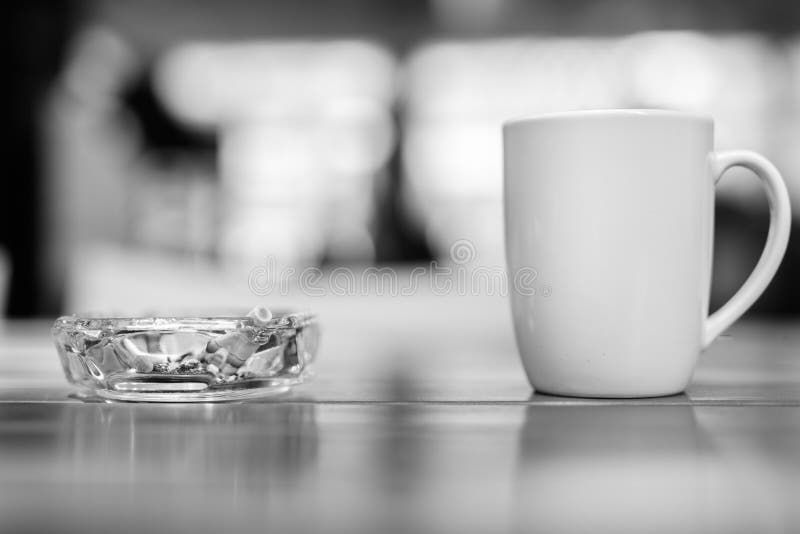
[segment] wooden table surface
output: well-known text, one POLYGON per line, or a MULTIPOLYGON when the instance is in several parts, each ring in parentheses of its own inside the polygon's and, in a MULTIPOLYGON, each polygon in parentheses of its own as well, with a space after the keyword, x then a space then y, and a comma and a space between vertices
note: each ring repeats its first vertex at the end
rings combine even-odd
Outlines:
POLYGON ((741 322, 703 355, 691 386, 683 396, 632 401, 571 399, 533 394, 518 363, 505 302, 500 298, 418 296, 407 298, 327 298, 310 303, 321 315, 324 337, 314 379, 281 398, 234 404, 143 404, 82 402, 63 378, 46 322, 7 322, 0 329, 0 528, 4 532, 454 532, 740 532, 745 533, 800 532, 800 323, 741 322))

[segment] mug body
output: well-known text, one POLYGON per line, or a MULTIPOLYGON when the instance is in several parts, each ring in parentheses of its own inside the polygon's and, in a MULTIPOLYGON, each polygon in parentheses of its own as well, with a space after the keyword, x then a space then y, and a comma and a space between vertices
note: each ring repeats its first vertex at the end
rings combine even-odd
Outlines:
POLYGON ((686 113, 652 110, 612 110, 559 113, 509 122, 504 125, 505 235, 512 310, 517 344, 530 384, 539 392, 572 396, 613 397, 659 396, 679 393, 687 386, 701 348, 702 323, 707 314, 711 269, 714 183, 709 162, 713 147, 713 123, 710 118, 686 113), (519 287, 516 280, 521 269, 535 273, 536 288, 519 287))

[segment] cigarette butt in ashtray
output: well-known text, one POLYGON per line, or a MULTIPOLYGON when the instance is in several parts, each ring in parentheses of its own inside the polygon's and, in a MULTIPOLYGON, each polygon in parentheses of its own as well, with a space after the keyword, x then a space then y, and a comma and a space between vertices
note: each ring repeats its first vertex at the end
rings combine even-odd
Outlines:
POLYGON ((116 347, 120 359, 127 365, 133 368, 140 373, 148 373, 152 371, 155 363, 166 363, 166 358, 159 358, 149 353, 143 351, 130 339, 126 337, 121 340, 121 344, 116 347))
MULTIPOLYGON (((206 347, 206 352, 212 356, 207 356, 206 360, 220 368, 227 364, 237 368, 242 366, 257 349, 260 343, 251 341, 250 337, 245 331, 235 331, 218 337, 209 341, 206 347)), ((258 327, 267 324, 272 317, 271 311, 263 306, 256 306, 247 315, 258 327)))
POLYGON ((268 374, 271 367, 277 359, 282 358, 284 346, 276 346, 255 354, 248 358, 244 365, 243 365, 236 370, 237 375, 244 378, 251 376, 263 376, 268 374))
POLYGON ((257 306, 248 312, 247 317, 251 318, 260 326, 264 325, 271 320, 272 316, 271 311, 267 307, 263 306, 257 306))

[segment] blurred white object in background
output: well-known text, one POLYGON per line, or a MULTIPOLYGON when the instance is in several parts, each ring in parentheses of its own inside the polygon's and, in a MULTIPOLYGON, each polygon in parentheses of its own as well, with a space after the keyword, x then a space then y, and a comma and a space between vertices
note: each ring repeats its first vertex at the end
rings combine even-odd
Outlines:
POLYGON ((405 98, 407 102, 403 162, 407 182, 406 199, 413 216, 421 222, 437 256, 445 259, 452 243, 463 238, 472 241, 477 251, 477 260, 483 264, 503 265, 502 212, 502 177, 501 124, 509 118, 567 109, 606 107, 620 107, 625 88, 621 83, 618 40, 582 38, 538 38, 440 43, 425 46, 416 51, 409 60, 405 98))
POLYGON ((219 131, 219 169, 221 181, 221 210, 218 251, 225 261, 249 261, 254 264, 265 261, 266 255, 271 255, 283 264, 292 265, 316 263, 325 246, 320 216, 324 203, 326 179, 318 158, 314 157, 311 118, 303 115, 302 110, 292 114, 287 108, 265 108, 260 110, 252 109, 246 115, 223 124, 219 131))
MULTIPOLYGON (((667 108, 713 115, 718 149, 739 149, 743 147, 762 153, 771 158, 776 155, 768 149, 772 144, 772 123, 781 110, 774 105, 780 101, 780 92, 785 85, 778 50, 766 37, 753 34, 712 35, 693 32, 649 32, 631 36, 625 42, 624 70, 629 76, 629 92, 627 98, 633 107, 667 108)), ((749 206, 764 202, 758 181, 745 169, 735 167, 717 187, 717 196, 749 206)))
MULTIPOLYGON (((423 228, 437 255, 445 259, 452 243, 462 238, 473 241, 481 264, 503 264, 501 124, 509 118, 556 111, 597 108, 666 108, 705 113, 715 117, 719 149, 749 147, 771 157, 771 130, 782 83, 779 52, 766 38, 747 34, 712 36, 694 32, 649 32, 621 38, 537 38, 435 43, 419 48, 409 60, 404 96, 407 104, 403 149, 406 207, 423 228)), ((757 181, 738 168, 720 186, 720 195, 750 204, 763 201, 757 181)))
POLYGON ((396 61, 384 48, 361 40, 332 42, 266 42, 182 45, 165 56, 158 69, 155 83, 165 103, 182 120, 196 127, 217 130, 219 141, 218 169, 221 179, 218 253, 227 262, 255 265, 272 256, 281 265, 314 265, 325 255, 334 260, 372 260, 375 251, 368 228, 372 216, 374 187, 394 145, 394 130, 390 111, 394 97, 396 61))

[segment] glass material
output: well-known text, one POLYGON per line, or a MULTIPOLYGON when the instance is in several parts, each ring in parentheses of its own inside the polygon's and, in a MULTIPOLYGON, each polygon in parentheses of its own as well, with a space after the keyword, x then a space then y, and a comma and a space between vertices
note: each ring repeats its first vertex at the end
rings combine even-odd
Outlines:
POLYGON ((318 343, 318 328, 315 318, 308 314, 283 314, 262 325, 250 317, 185 318, 94 318, 67 316, 57 319, 51 330, 67 379, 101 398, 127 401, 192 402, 226 401, 258 397, 285 392, 308 377, 310 364, 314 361, 318 343))

